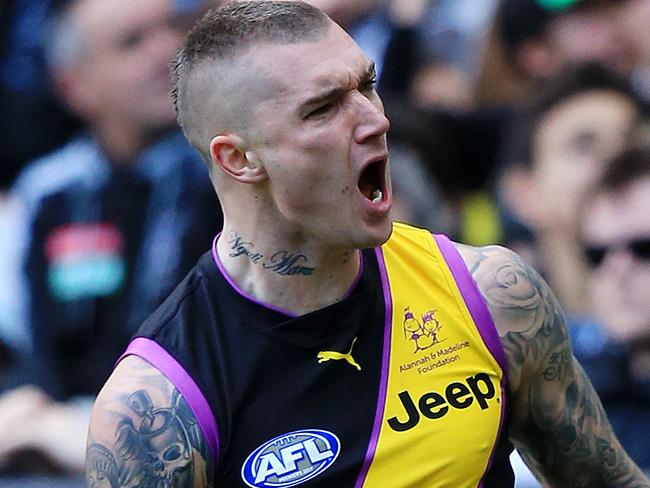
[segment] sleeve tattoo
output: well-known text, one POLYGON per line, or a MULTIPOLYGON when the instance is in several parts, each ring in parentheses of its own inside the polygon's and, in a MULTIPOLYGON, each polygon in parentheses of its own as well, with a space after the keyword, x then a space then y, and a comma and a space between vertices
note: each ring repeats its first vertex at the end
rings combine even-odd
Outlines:
POLYGON ((512 409, 511 438, 530 468, 551 486, 578 488, 611 487, 639 488, 650 487, 648 480, 628 457, 615 436, 596 393, 584 372, 573 356, 564 316, 558 301, 542 278, 516 254, 503 248, 493 246, 479 249, 461 248, 472 274, 484 296, 495 320, 508 361, 512 409))
POLYGON ((97 400, 86 453, 86 483, 89 488, 110 487, 164 488, 181 487, 210 487, 211 465, 209 450, 194 416, 183 398, 175 387, 155 369, 142 361, 137 363, 131 361, 122 372, 137 380, 109 383, 97 400))

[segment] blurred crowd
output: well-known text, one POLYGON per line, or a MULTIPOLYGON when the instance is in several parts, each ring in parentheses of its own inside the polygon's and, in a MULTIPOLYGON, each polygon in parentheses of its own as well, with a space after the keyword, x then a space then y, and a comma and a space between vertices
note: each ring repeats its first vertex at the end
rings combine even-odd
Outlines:
MULTIPOLYGON (((377 64, 378 88, 391 123, 390 138, 395 217, 473 245, 500 244, 513 248, 541 272, 565 307, 575 354, 596 387, 619 439, 638 464, 650 473, 650 123, 650 0, 309 0, 341 24, 377 64)), ((168 65, 193 19, 225 0, 5 0, 0 2, 0 385, 0 475, 78 475, 83 469, 86 428, 92 402, 134 330, 186 273, 220 230, 222 216, 201 157, 189 147, 176 125, 169 95, 168 65)))

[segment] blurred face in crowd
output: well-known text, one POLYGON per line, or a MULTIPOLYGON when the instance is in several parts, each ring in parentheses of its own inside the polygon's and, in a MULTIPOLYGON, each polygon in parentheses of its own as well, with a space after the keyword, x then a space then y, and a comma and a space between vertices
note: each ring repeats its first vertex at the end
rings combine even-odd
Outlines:
POLYGON ((168 64, 180 44, 181 36, 173 27, 168 0, 83 0, 75 7, 75 17, 87 46, 78 63, 73 67, 72 80, 74 103, 78 106, 83 116, 92 122, 110 121, 140 128, 156 128, 174 123, 173 110, 169 96, 170 85, 168 64))
POLYGON ((547 32, 547 41, 559 60, 561 65, 576 64, 592 61, 599 62, 622 73, 629 73, 638 61, 638 55, 622 27, 624 10, 623 1, 617 5, 613 2, 605 2, 604 4, 582 8, 560 15, 551 23, 547 32))
POLYGON ((251 122, 247 135, 247 155, 263 166, 268 178, 267 186, 273 209, 269 216, 274 227, 284 229, 288 233, 311 238, 327 246, 347 248, 360 248, 378 245, 389 237, 391 229, 390 213, 391 195, 386 137, 389 123, 385 116, 382 103, 374 88, 374 65, 347 34, 333 22, 324 36, 317 41, 284 45, 266 44, 257 47, 249 54, 252 64, 247 73, 253 72, 269 91, 263 99, 252 103, 251 122))
POLYGON ((650 206, 650 174, 621 190, 595 196, 589 203, 581 225, 584 248, 591 264, 591 276, 589 282, 591 290, 592 306, 596 316, 601 318, 612 336, 621 340, 650 339, 650 221, 648 210, 650 206))
POLYGON ((650 56, 650 29, 647 28, 650 23, 650 0, 628 0, 625 5, 622 24, 620 31, 628 38, 630 43, 635 46, 636 50, 644 56, 646 65, 650 56))
POLYGON ((558 226, 568 228, 574 228, 578 203, 582 199, 585 189, 599 177, 606 161, 623 147, 638 119, 638 112, 631 100, 621 94, 610 91, 594 91, 583 93, 566 100, 554 107, 543 116, 538 126, 532 149, 533 166, 530 173, 534 190, 532 205, 537 208, 536 225, 543 227, 558 226))

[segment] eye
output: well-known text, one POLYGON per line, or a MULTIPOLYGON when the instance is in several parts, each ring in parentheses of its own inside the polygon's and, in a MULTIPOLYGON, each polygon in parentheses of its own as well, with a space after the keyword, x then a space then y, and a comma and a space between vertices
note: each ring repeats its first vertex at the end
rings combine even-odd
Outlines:
POLYGON ((375 89, 377 81, 377 77, 373 75, 373 77, 367 80, 361 84, 359 90, 365 93, 373 91, 375 89))
POLYGON ((334 108, 335 104, 331 102, 328 102, 324 104, 317 107, 313 110, 307 114, 306 119, 316 119, 324 117, 326 115, 334 108))
POLYGON ((145 37, 142 32, 131 31, 131 32, 126 33, 119 39, 118 44, 119 48, 125 51, 136 48, 143 43, 145 37))

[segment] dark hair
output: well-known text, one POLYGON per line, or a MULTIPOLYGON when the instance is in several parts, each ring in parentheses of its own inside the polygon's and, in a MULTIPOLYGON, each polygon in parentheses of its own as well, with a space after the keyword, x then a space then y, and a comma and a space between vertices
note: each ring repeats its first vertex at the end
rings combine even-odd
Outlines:
POLYGON ((602 65, 595 63, 588 63, 567 68, 543 85, 539 93, 521 112, 517 117, 518 122, 515 126, 504 159, 504 164, 523 164, 529 167, 533 163, 532 151, 537 130, 542 120, 549 111, 570 99, 586 92, 601 91, 609 91, 617 93, 629 99, 638 107, 640 112, 645 111, 644 102, 633 89, 628 80, 602 65))
POLYGON ((645 177, 650 176, 650 146, 646 144, 629 147, 620 153, 609 162, 604 172, 594 187, 594 193, 619 191, 635 181, 645 177))
POLYGON ((205 60, 232 58, 256 44, 263 42, 286 44, 307 40, 315 40, 321 37, 326 30, 330 21, 326 15, 315 7, 301 1, 286 1, 268 0, 257 1, 233 2, 222 7, 208 11, 194 26, 187 35, 184 43, 172 64, 172 96, 175 108, 180 120, 181 109, 180 105, 186 80, 193 67, 205 60))
POLYGON ((604 3, 611 3, 615 0, 501 0, 496 13, 496 24, 498 35, 508 56, 512 61, 518 48, 527 41, 543 36, 550 23, 559 16, 581 8, 585 8, 604 3))
POLYGON ((518 47, 528 40, 537 38, 543 35, 548 25, 558 13, 543 8, 534 0, 502 0, 497 8, 496 17, 496 23, 498 35, 509 58, 512 60, 518 47))

